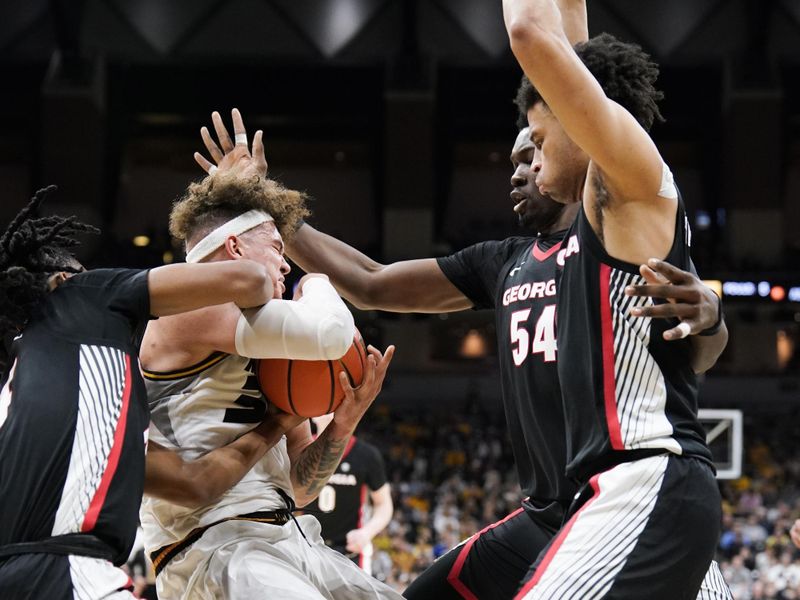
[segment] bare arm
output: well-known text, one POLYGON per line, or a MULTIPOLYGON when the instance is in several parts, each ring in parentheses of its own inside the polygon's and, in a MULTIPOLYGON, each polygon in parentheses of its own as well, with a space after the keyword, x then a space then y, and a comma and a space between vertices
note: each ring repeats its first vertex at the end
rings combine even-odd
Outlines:
POLYGON ((151 270, 148 277, 151 313, 155 316, 165 316, 232 302, 242 308, 259 306, 269 301, 273 292, 272 278, 265 267, 249 260, 215 262, 202 264, 176 264, 159 267, 151 270))
POLYGON ((185 461, 175 452, 152 442, 148 446, 146 459, 145 494, 195 509, 210 504, 241 480, 244 476, 282 437, 289 429, 296 425, 299 418, 287 415, 273 415, 256 428, 223 447, 214 450, 194 461, 185 461))
MULTIPOLYGON (((288 256, 307 272, 326 273, 341 295, 361 309, 378 309, 399 312, 418 312, 439 313, 468 309, 473 305, 445 276, 434 259, 404 261, 388 265, 378 263, 348 245, 305 224, 289 239, 285 240, 288 256)), ((207 128, 201 128, 201 138, 214 163, 195 152, 195 160, 207 173, 236 169, 266 177, 267 169, 262 139, 259 131, 254 139, 252 157, 244 145, 234 146, 219 113, 214 111, 212 118, 220 144, 215 143, 207 128)), ((232 116, 235 134, 241 134, 246 131, 238 109, 233 109, 232 116)), ((577 0, 564 0, 572 4, 577 0)))
POLYGON ((310 443, 310 431, 307 425, 287 433, 287 442, 290 448, 291 470, 291 477, 297 505, 302 507, 314 500, 328 481, 338 465, 347 444, 361 418, 379 393, 388 367, 394 352, 394 346, 389 346, 384 355, 370 345, 364 380, 356 391, 350 386, 346 375, 342 373, 340 379, 346 397, 334 414, 334 419, 316 439, 310 443))
POLYGON ((589 37, 588 30, 588 20, 586 6, 586 0, 557 0, 557 5, 562 18, 563 30, 570 44, 574 46, 575 44, 586 41, 589 37))
POLYGON ((370 493, 370 497, 373 509, 371 518, 361 528, 349 531, 346 537, 346 549, 350 552, 360 553, 371 541, 375 536, 388 526, 393 516, 393 504, 390 485, 387 483, 376 490, 370 493))
POLYGON ((384 310, 396 312, 413 312, 436 313, 457 311, 471 308, 472 304, 450 281, 443 273, 435 259, 426 259, 403 261, 387 265, 380 264, 343 242, 304 224, 288 242, 287 253, 300 267, 309 272, 321 272, 327 274, 334 285, 341 294, 359 308, 384 310))
POLYGON ((628 111, 608 98, 599 84, 575 53, 563 30, 562 16, 553 0, 503 0, 504 15, 512 50, 524 71, 571 139, 586 152, 603 173, 605 181, 613 188, 615 200, 656 200, 661 181, 662 161, 658 151, 648 134, 628 111))

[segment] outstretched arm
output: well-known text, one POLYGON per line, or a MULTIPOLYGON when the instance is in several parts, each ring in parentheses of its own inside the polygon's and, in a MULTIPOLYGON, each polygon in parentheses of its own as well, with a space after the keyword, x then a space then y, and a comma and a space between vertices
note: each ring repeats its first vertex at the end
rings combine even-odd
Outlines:
POLYGON ((312 441, 310 427, 306 423, 286 434, 291 464, 291 475, 297 506, 302 507, 314 500, 328 481, 338 465, 348 442, 360 420, 379 393, 383 383, 387 369, 394 353, 394 346, 389 346, 383 355, 376 349, 370 346, 364 379, 361 385, 355 390, 350 386, 346 374, 340 373, 340 380, 345 393, 345 398, 334 414, 334 419, 318 437, 312 441))
POLYGON ((574 45, 581 42, 588 40, 588 21, 586 5, 586 0, 557 0, 557 4, 562 20, 563 30, 570 44, 574 45))
POLYGON ((287 431, 297 426, 302 418, 284 414, 272 415, 256 428, 223 447, 214 450, 194 461, 184 461, 178 453, 152 442, 148 444, 145 479, 145 494, 192 508, 202 507, 212 503, 243 478, 246 473, 278 442, 287 431))
MULTIPOLYGON (((469 309, 473 305, 445 276, 434 259, 410 260, 387 265, 380 264, 348 245, 305 224, 289 239, 285 240, 287 255, 308 273, 325 273, 340 293, 359 308, 387 310, 397 312, 424 312, 437 313, 469 309)), ((205 126, 201 130, 201 137, 211 160, 196 152, 195 161, 209 174, 234 169, 245 173, 266 176, 267 166, 260 131, 255 134, 252 157, 244 144, 234 145, 219 113, 215 111, 211 117, 219 142, 218 146, 205 126)), ((240 112, 234 108, 231 115, 236 136, 245 135, 245 127, 240 112)), ((563 0, 574 5, 575 0, 563 0)))
POLYGON ((512 50, 526 75, 534 85, 569 137, 587 154, 603 173, 615 200, 655 200, 660 187, 662 172, 662 161, 658 151, 647 133, 627 110, 608 98, 600 85, 576 54, 564 32, 562 15, 553 0, 503 0, 504 15, 512 50))
POLYGON ((435 259, 425 259, 402 261, 387 265, 381 264, 341 241, 304 224, 288 242, 286 254, 304 270, 326 273, 339 292, 359 308, 404 312, 436 313, 457 311, 471 308, 472 304, 450 281, 444 274, 435 259))
POLYGON ((665 318, 677 318, 681 321, 679 325, 664 332, 663 337, 668 341, 681 339, 690 334, 693 349, 692 366, 696 373, 705 372, 714 366, 727 345, 728 333, 722 314, 721 299, 697 277, 695 273, 683 270, 663 261, 652 259, 640 267, 640 273, 648 283, 644 285, 630 286, 626 289, 626 295, 659 298, 669 301, 662 304, 633 309, 632 314, 638 317, 665 318))
POLYGON ((152 269, 148 274, 148 284, 150 299, 150 313, 155 316, 166 316, 210 306, 224 304, 232 302, 241 308, 253 307, 263 305, 271 299, 273 292, 273 282, 276 278, 275 274, 270 274, 264 266, 250 260, 239 260, 200 264, 172 264, 152 269))

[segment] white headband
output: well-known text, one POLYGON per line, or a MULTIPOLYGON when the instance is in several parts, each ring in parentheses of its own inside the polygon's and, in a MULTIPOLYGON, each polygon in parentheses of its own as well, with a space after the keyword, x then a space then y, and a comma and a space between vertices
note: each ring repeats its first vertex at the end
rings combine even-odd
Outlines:
POLYGON ((198 263, 222 246, 230 236, 237 236, 263 223, 274 221, 273 217, 263 210, 253 209, 225 223, 212 231, 202 239, 186 254, 186 263, 198 263))

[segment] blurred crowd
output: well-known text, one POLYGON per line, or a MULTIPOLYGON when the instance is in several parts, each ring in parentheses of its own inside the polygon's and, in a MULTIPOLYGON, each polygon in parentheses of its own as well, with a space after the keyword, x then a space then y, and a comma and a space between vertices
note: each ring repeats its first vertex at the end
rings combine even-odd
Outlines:
MULTIPOLYGON (((395 515, 388 528, 374 539, 373 575, 402 591, 420 572, 457 543, 519 507, 521 497, 509 443, 506 436, 503 414, 494 409, 490 410, 475 399, 457 410, 432 404, 407 408, 378 404, 356 434, 379 447, 384 457, 395 503, 395 515)), ((800 447, 792 419, 747 416, 745 423, 745 467, 741 478, 721 483, 724 519, 718 554, 721 568, 736 600, 800 600, 800 551, 792 542, 789 531, 800 516, 800 447)), ((147 573, 141 553, 131 565, 133 575, 147 573)), ((145 577, 136 578, 145 591, 145 577)), ((142 597, 155 597, 152 589, 142 597)), ((800 523, 795 534, 800 543, 800 523)))
MULTIPOLYGON (((376 541, 375 574, 401 590, 432 561, 456 543, 519 507, 520 496, 502 415, 484 410, 474 402, 466 412, 440 411, 429 408, 389 412, 384 406, 364 425, 364 436, 382 449, 391 475, 396 509, 394 521, 376 541)), ((800 552, 789 537, 792 526, 800 516, 800 448, 793 420, 747 417, 745 427, 745 467, 741 478, 721 483, 724 515, 718 559, 736 600, 800 600, 800 552)), ((800 541, 800 524, 795 535, 800 541)))

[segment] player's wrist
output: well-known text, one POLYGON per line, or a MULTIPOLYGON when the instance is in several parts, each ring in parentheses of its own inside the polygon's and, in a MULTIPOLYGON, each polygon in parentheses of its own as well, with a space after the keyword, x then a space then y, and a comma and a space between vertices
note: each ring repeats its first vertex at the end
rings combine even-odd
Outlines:
POLYGON ((713 336, 717 334, 720 330, 724 319, 724 315, 722 307, 722 302, 720 297, 712 289, 711 291, 717 299, 717 318, 715 322, 712 326, 701 331, 696 335, 705 336, 713 336))

